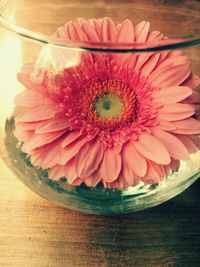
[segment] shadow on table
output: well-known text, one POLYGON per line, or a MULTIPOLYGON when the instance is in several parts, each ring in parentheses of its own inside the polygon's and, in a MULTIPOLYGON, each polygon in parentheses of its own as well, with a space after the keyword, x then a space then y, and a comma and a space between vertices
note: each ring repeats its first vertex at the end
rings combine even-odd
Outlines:
POLYGON ((40 204, 32 215, 31 219, 26 221, 25 229, 31 229, 30 236, 34 252, 36 247, 40 257, 48 258, 48 263, 44 266, 67 266, 71 267, 78 266, 100 267, 113 266, 179 266, 200 266, 200 228, 199 224, 200 214, 200 199, 199 195, 200 181, 197 181, 193 186, 177 197, 157 207, 132 214, 116 216, 96 216, 79 213, 58 207, 52 204, 47 204, 44 200, 45 205, 40 204))

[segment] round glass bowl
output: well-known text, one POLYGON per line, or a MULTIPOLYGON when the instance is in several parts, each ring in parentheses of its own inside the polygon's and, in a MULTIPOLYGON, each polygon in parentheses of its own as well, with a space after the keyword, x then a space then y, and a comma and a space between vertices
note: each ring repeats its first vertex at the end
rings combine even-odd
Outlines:
POLYGON ((200 168, 199 136, 200 132, 199 109, 200 97, 198 92, 200 63, 200 1, 132 1, 112 1, 108 3, 88 1, 17 1, 0 1, 0 97, 1 101, 0 112, 0 141, 1 155, 8 165, 28 187, 45 198, 65 207, 84 212, 96 214, 113 214, 128 213, 157 205, 177 195, 198 179, 200 168))

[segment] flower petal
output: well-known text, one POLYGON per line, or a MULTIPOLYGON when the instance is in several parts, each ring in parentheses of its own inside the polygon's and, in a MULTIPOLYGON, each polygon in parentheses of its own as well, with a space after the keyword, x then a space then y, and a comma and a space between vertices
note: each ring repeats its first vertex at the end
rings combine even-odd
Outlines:
MULTIPOLYGON (((142 66, 141 71, 142 74, 146 77, 148 77, 152 71, 153 71, 157 64, 159 60, 160 56, 160 54, 158 53, 154 53, 156 54, 151 55, 148 59, 146 63, 142 66)), ((141 57, 139 55, 138 59, 141 57)), ((138 63, 138 62, 137 60, 137 65, 138 63)))
POLYGON ((65 176, 65 172, 63 170, 63 166, 59 165, 55 165, 55 166, 51 168, 48 172, 48 178, 52 179, 53 180, 59 180, 60 178, 65 176))
POLYGON ((172 158, 170 165, 170 168, 174 171, 178 171, 180 165, 180 161, 178 160, 176 160, 172 158))
POLYGON ((135 42, 137 43, 141 43, 145 42, 148 36, 149 31, 150 27, 150 23, 145 21, 143 21, 141 22, 135 26, 135 42))
MULTIPOLYGON (((137 151, 134 147, 134 144, 130 142, 128 142, 123 146, 122 155, 123 164, 126 163, 126 167, 129 169, 133 170, 133 172, 137 175, 141 177, 145 175, 146 173, 147 168, 147 164, 145 158, 140 154, 137 151)), ((123 168, 124 170, 124 167, 123 168)))
POLYGON ((102 143, 96 140, 91 140, 93 141, 88 142, 84 145, 81 148, 78 153, 76 157, 76 161, 75 166, 78 177, 82 178, 86 177, 90 175, 95 171, 96 171, 99 166, 102 160, 104 151, 102 143))
POLYGON ((74 141, 81 136, 80 130, 75 130, 77 131, 72 131, 68 133, 66 137, 64 139, 62 145, 62 147, 65 147, 74 141))
POLYGON ((64 165, 76 155, 80 149, 85 143, 89 141, 88 137, 85 135, 83 136, 81 136, 77 139, 62 149, 62 151, 59 162, 58 163, 62 165, 64 165))
POLYGON ((15 97, 14 104, 19 106, 26 107, 32 107, 45 105, 49 104, 53 104, 53 101, 46 97, 40 92, 35 90, 26 90, 22 92, 15 97))
POLYGON ((67 183, 70 184, 71 184, 78 178, 75 169, 75 158, 74 158, 68 162, 68 163, 63 166, 61 165, 57 165, 49 170, 49 177, 54 180, 58 180, 62 177, 66 177, 67 179, 67 183))
POLYGON ((160 120, 160 124, 157 126, 157 130, 158 129, 166 131, 172 131, 176 130, 176 127, 172 122, 168 121, 164 121, 160 120))
POLYGON ((193 153, 197 151, 197 147, 196 146, 188 136, 184 135, 176 135, 177 138, 182 142, 189 152, 189 153, 193 153))
POLYGON ((139 136, 139 140, 136 142, 137 141, 132 141, 134 145, 134 146, 139 153, 145 157, 159 164, 163 164, 166 165, 170 163, 170 156, 167 150, 163 144, 157 139, 153 136, 147 133, 143 133, 139 136))
POLYGON ((118 29, 117 38, 117 42, 122 43, 133 43, 134 41, 134 28, 132 22, 130 20, 126 19, 127 20, 124 20, 118 29))
POLYGON ((164 38, 164 34, 158 31, 151 31, 153 32, 149 32, 147 40, 147 42, 158 41, 165 39, 164 38))
POLYGON ((101 35, 101 28, 102 20, 104 19, 89 19, 89 22, 91 25, 95 30, 98 36, 98 37, 100 41, 101 35))
POLYGON ((160 102, 165 104, 169 104, 179 102, 181 101, 192 94, 192 92, 191 88, 183 86, 172 86, 170 87, 162 88, 161 90, 157 91, 153 94, 153 96, 155 100, 155 102, 160 102))
POLYGON ((171 157, 172 157, 175 159, 182 160, 186 160, 189 158, 189 154, 187 149, 183 143, 177 138, 172 134, 162 131, 154 129, 152 129, 152 132, 155 137, 162 142, 167 149, 171 157))
POLYGON ((82 25, 83 30, 87 36, 88 40, 94 42, 99 42, 100 40, 98 35, 95 29, 91 25, 88 21, 84 21, 82 25))
POLYGON ((148 161, 147 170, 146 176, 142 179, 145 182, 143 183, 152 184, 159 183, 165 175, 165 173, 164 166, 160 165, 157 165, 157 164, 151 161, 148 161))
POLYGON ((101 35, 101 41, 104 42, 115 42, 116 38, 116 28, 114 23, 110 18, 106 17, 102 20, 101 35))
POLYGON ((64 130, 68 131, 67 130, 69 126, 69 123, 66 118, 65 116, 55 116, 54 118, 50 119, 37 128, 35 132, 36 134, 40 134, 54 132, 55 132, 66 129, 64 130))
POLYGON ((79 40, 84 41, 86 40, 87 42, 87 38, 81 39, 79 37, 78 31, 79 33, 79 31, 75 25, 76 25, 76 22, 73 21, 69 21, 69 22, 65 24, 65 27, 68 35, 71 41, 72 40, 79 40))
POLYGON ((188 119, 172 122, 173 124, 176 128, 177 129, 172 131, 173 133, 182 134, 200 134, 200 122, 197 120, 193 118, 188 118, 188 119))
POLYGON ((159 71, 154 71, 149 77, 149 79, 153 85, 160 87, 178 86, 179 85, 185 81, 190 74, 190 69, 188 65, 186 64, 183 64, 172 67, 168 67, 164 68, 159 71))
POLYGON ((67 182, 70 184, 72 183, 78 178, 75 166, 75 158, 72 158, 71 160, 67 162, 64 166, 66 173, 67 182))
POLYGON ((116 152, 116 151, 112 149, 109 149, 105 150, 103 159, 99 169, 99 173, 103 180, 107 182, 111 182, 115 181, 118 177, 120 173, 122 165, 122 163, 121 154, 117 153, 116 152))
POLYGON ((101 180, 101 178, 95 171, 92 175, 84 179, 85 184, 90 187, 95 187, 101 180))
POLYGON ((59 131, 51 133, 39 134, 35 134, 28 140, 23 144, 22 149, 23 151, 27 152, 31 150, 42 146, 48 144, 52 142, 61 136, 65 131, 61 130, 63 131, 59 131))
POLYGON ((32 130, 28 130, 18 129, 14 131, 14 135, 18 140, 18 141, 22 142, 26 142, 28 140, 34 135, 34 131, 32 130))
POLYGON ((185 86, 189 87, 193 89, 200 85, 200 77, 194 74, 192 74, 187 80, 183 82, 182 86, 185 86))
POLYGON ((35 130, 44 125, 48 120, 43 120, 45 121, 33 122, 17 122, 15 123, 15 127, 16 131, 19 131, 24 130, 22 131, 29 130, 35 130))
POLYGON ((185 119, 193 115, 194 113, 194 108, 190 105, 188 104, 177 103, 173 104, 167 104, 163 107, 159 109, 158 113, 158 117, 160 120, 173 121, 177 121, 183 119, 185 119))
POLYGON ((45 89, 41 81, 35 74, 35 72, 38 72, 35 68, 34 64, 27 64, 24 66, 23 67, 19 74, 18 72, 17 78, 26 88, 30 90, 43 92, 45 89))
POLYGON ((55 116, 55 114, 59 111, 58 108, 58 107, 50 105, 42 105, 44 106, 39 106, 33 107, 26 109, 16 117, 16 121, 19 122, 35 122, 44 120, 49 119, 55 116))
POLYGON ((82 182, 83 184, 84 180, 80 178, 75 179, 72 183, 72 185, 77 186, 79 186, 82 182))
POLYGON ((184 102, 189 104, 190 103, 195 104, 199 104, 200 102, 200 93, 197 91, 193 91, 191 95, 186 98, 184 102))

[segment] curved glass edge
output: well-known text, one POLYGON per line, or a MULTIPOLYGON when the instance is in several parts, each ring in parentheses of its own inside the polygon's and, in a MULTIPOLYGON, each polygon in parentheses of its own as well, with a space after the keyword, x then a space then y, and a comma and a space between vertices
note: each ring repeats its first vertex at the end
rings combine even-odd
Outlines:
POLYGON ((133 53, 152 52, 182 48, 198 45, 200 44, 200 33, 196 33, 195 35, 176 38, 163 40, 158 42, 140 43, 135 44, 129 43, 102 43, 104 42, 98 43, 92 42, 70 41, 62 40, 51 37, 32 31, 26 29, 18 26, 9 22, 0 14, 0 27, 5 30, 22 38, 24 38, 30 41, 45 45, 49 45, 52 46, 65 48, 69 50, 84 51, 96 52, 121 53, 133 53))
MULTIPOLYGON (((31 165, 29 160, 23 152, 19 148, 13 135, 13 125, 12 120, 6 122, 6 127, 5 132, 0 129, 0 133, 2 142, 0 146, 1 157, 10 169, 19 177, 21 181, 39 195, 46 199, 59 205, 60 206, 81 212, 99 215, 113 215, 130 213, 156 206, 174 197, 182 192, 186 189, 199 178, 200 170, 200 165, 194 167, 195 172, 189 176, 188 174, 182 175, 185 168, 189 170, 187 165, 183 166, 181 173, 175 172, 172 176, 167 178, 158 184, 148 185, 141 183, 136 186, 128 188, 122 191, 115 189, 106 189, 100 186, 93 188, 82 184, 79 186, 73 186, 68 184, 60 179, 59 181, 54 181, 48 178, 46 171, 31 165)), ((200 152, 199 151, 196 159, 199 163, 200 152)))

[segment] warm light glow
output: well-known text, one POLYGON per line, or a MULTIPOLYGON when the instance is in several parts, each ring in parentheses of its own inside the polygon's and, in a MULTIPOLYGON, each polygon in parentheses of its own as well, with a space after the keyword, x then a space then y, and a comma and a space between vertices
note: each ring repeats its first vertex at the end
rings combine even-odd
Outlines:
POLYGON ((21 42, 19 38, 13 36, 8 33, 0 32, 1 37, 0 46, 0 97, 1 101, 0 110, 0 126, 4 128, 5 119, 9 117, 12 113, 14 106, 13 102, 14 98, 19 92, 22 88, 20 84, 17 81, 16 75, 19 71, 21 66, 22 60, 22 53, 21 42))

